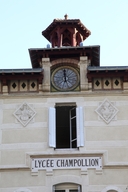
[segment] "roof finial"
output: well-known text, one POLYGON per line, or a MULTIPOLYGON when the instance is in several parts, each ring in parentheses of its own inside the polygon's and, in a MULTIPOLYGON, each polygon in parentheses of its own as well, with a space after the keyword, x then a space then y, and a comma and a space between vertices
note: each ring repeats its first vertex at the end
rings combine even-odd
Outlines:
POLYGON ((68 15, 66 14, 64 16, 66 21, 68 19, 68 15))

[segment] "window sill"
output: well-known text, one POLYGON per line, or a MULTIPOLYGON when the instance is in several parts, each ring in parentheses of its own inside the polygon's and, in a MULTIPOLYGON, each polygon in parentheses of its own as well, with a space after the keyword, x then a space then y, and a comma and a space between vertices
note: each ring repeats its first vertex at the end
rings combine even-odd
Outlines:
POLYGON ((79 151, 79 148, 64 148, 62 149, 54 148, 55 151, 79 151))

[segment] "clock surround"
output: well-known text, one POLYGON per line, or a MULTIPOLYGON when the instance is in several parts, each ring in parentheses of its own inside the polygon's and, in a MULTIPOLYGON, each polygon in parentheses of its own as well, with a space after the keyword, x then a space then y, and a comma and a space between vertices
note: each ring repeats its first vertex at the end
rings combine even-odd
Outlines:
POLYGON ((56 68, 51 71, 51 91, 60 91, 64 92, 71 91, 79 91, 80 84, 79 69, 77 68, 72 67, 68 65, 63 65, 61 66, 56 68))

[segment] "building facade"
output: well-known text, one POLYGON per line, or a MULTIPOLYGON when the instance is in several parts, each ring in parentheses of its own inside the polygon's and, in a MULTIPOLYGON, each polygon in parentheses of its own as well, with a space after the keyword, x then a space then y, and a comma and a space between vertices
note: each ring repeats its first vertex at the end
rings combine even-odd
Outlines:
POLYGON ((68 19, 66 14, 64 19, 55 19, 41 34, 51 43, 51 48, 49 44, 46 48, 35 48, 29 49, 29 52, 32 65, 31 69, 0 70, 0 192, 86 192, 122 192, 127 191, 128 179, 128 80, 128 67, 100 67, 100 46, 83 46, 82 42, 92 34, 82 23, 79 19, 68 19))

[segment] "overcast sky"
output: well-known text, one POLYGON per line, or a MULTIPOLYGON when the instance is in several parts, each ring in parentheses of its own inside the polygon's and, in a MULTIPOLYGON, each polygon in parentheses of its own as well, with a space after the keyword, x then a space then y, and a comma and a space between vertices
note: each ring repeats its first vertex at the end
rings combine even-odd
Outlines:
POLYGON ((28 68, 31 68, 31 64, 28 51, 29 48, 45 48, 49 42, 40 34, 55 18, 63 19, 65 14, 67 13, 70 19, 80 19, 83 24, 91 31, 91 36, 84 41, 84 46, 93 45, 100 45, 100 66, 128 66, 128 0, 61 0, 19 0, 0 0, 0 68, 3 69, 28 68))

